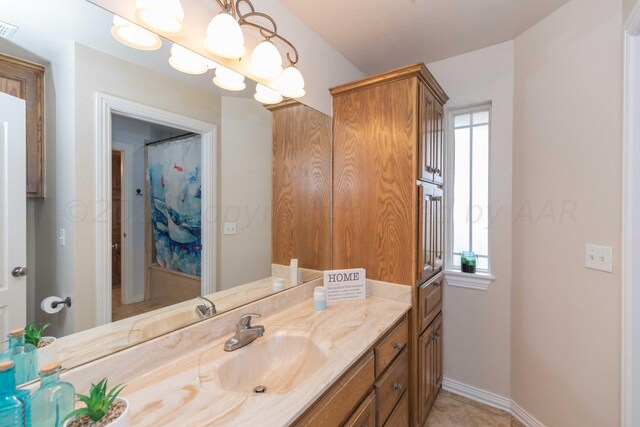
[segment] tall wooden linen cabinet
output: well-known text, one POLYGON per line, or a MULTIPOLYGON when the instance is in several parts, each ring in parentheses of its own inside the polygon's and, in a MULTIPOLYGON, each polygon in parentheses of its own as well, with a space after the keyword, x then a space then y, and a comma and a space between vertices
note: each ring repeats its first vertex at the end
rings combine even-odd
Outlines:
POLYGON ((443 350, 442 293, 443 288, 444 242, 443 182, 444 168, 443 107, 449 98, 423 63, 419 63, 330 89, 333 96, 333 269, 365 267, 368 278, 411 286, 413 306, 410 316, 410 422, 412 426, 423 426, 442 383, 443 350))

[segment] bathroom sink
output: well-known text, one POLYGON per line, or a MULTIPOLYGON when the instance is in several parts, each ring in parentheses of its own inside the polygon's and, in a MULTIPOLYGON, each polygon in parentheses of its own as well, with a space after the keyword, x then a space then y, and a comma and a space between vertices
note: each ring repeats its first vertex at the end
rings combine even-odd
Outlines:
POLYGON ((223 389, 230 391, 244 393, 255 393, 280 394, 289 392, 316 373, 328 359, 327 352, 330 346, 329 342, 315 333, 308 331, 282 330, 270 331, 268 325, 265 335, 242 348, 229 353, 216 366, 218 385, 223 389))

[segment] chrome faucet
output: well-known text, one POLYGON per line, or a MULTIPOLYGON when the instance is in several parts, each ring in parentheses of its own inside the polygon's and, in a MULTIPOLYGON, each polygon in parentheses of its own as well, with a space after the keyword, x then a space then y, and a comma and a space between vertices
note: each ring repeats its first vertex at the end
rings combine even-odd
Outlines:
POLYGON ((227 340, 224 346, 224 351, 233 351, 243 347, 253 341, 257 338, 263 336, 265 329, 263 326, 259 325, 255 326, 251 326, 251 318, 258 318, 262 315, 253 313, 248 313, 241 316, 236 328, 236 332, 234 336, 227 340))
POLYGON ((214 303, 208 299, 204 297, 198 297, 203 304, 197 305, 195 310, 198 315, 201 319, 205 319, 217 314, 217 310, 214 303))

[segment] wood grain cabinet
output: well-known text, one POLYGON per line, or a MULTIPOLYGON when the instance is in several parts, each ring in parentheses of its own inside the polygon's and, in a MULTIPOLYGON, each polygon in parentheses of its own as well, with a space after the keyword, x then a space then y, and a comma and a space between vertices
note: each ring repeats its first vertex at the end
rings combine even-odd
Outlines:
POLYGON ((418 425, 424 425, 438 393, 442 386, 443 374, 443 329, 442 314, 440 313, 419 337, 418 344, 419 371, 418 384, 418 412, 419 420, 418 425))
POLYGON ((408 353, 411 384, 407 398, 409 409, 409 425, 422 425, 436 392, 435 388, 424 389, 424 382, 432 384, 437 376, 432 369, 435 359, 442 365, 442 352, 433 354, 437 345, 423 336, 442 310, 441 278, 431 282, 442 270, 445 264, 444 229, 444 105, 449 98, 424 64, 416 64, 332 88, 333 104, 333 219, 332 268, 366 268, 367 278, 412 286, 413 305, 409 322, 408 353), (426 312, 420 307, 426 303, 426 312))
POLYGON ((323 395, 303 414, 293 424, 294 426, 353 427, 405 427, 409 425, 408 387, 409 381, 409 351, 404 343, 398 352, 392 348, 394 343, 406 342, 408 324, 406 315, 377 343, 371 348, 361 360, 356 363, 323 395))
POLYGON ((26 104, 26 188, 28 197, 39 198, 44 197, 44 79, 45 67, 8 56, 0 55, 0 91, 24 100, 26 104))

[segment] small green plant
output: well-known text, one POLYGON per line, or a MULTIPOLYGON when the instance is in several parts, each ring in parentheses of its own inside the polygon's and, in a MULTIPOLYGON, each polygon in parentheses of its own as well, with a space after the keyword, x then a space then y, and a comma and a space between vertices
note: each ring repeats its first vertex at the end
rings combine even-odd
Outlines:
POLYGON ((29 323, 25 328, 25 342, 33 345, 37 347, 42 337, 43 332, 50 326, 50 322, 45 324, 39 328, 33 323, 29 323))
POLYGON ((66 420, 75 417, 79 418, 87 415, 92 421, 96 422, 103 418, 108 412, 110 407, 125 386, 123 385, 118 385, 114 387, 107 392, 107 379, 103 378, 98 384, 92 384, 88 395, 76 394, 77 398, 87 406, 85 407, 79 408, 71 412, 65 419, 66 420))

